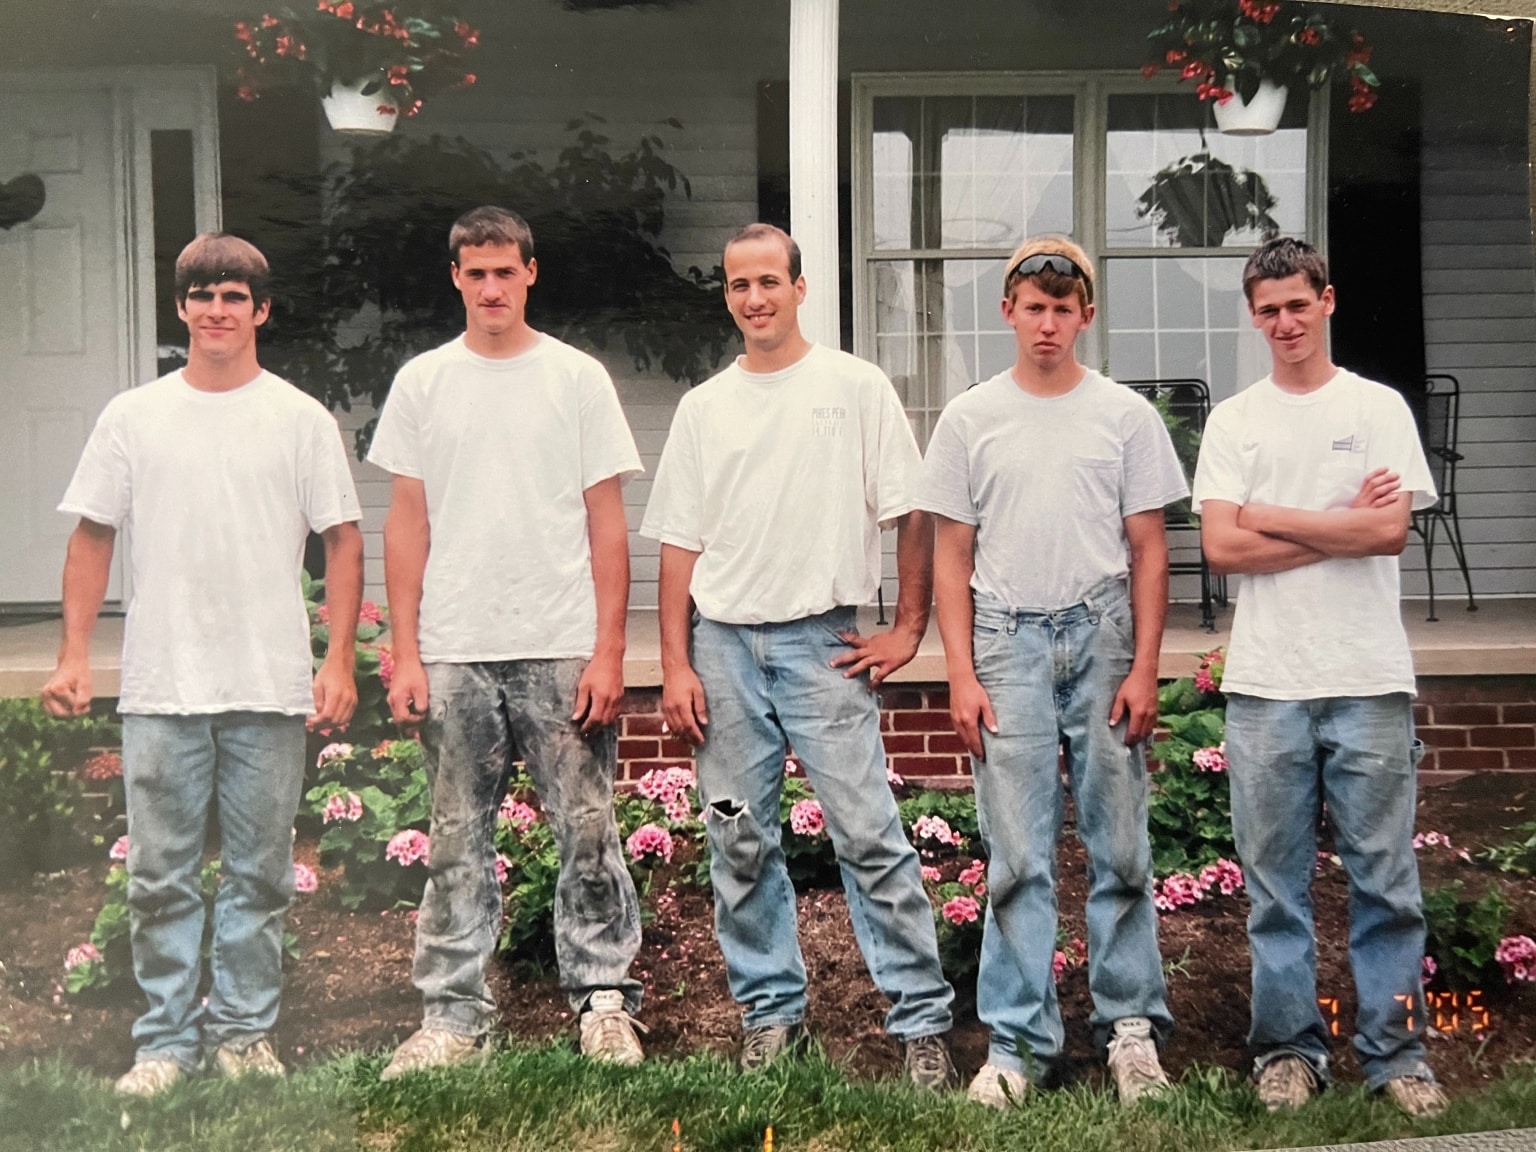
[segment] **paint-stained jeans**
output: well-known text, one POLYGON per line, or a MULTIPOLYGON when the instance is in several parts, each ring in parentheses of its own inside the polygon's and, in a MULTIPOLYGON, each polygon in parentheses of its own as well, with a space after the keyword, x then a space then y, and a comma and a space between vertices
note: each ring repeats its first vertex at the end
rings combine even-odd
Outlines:
POLYGON ((1234 831, 1250 902, 1248 929, 1252 958, 1252 1014, 1249 1041, 1257 1053, 1255 1072, 1270 1060, 1286 1054, 1301 1055, 1322 1077, 1327 1074, 1328 1034, 1317 1001, 1315 940, 1310 891, 1315 869, 1320 805, 1325 804, 1336 848, 1348 879, 1350 896, 1350 958, 1358 999, 1354 1045, 1367 1082, 1373 1089, 1403 1074, 1430 1077, 1422 1042, 1426 1021, 1421 972, 1425 932, 1417 867, 1412 843, 1416 798, 1416 765, 1423 749, 1413 738, 1411 702, 1407 694, 1280 701, 1233 693, 1227 698, 1226 737, 1234 831))
POLYGON ((304 717, 258 712, 229 712, 198 715, 124 715, 123 720, 124 778, 130 843, 127 897, 135 977, 149 1005, 132 1029, 138 1058, 170 1058, 188 1070, 198 1067, 204 1047, 247 1042, 268 1032, 277 1020, 282 980, 282 932, 293 893, 292 839, 305 765, 304 717), (222 876, 213 911, 212 980, 204 1006, 198 995, 206 911, 199 884, 210 813, 217 811, 222 876))
POLYGON ((595 990, 621 989, 629 1012, 638 1012, 642 985, 627 974, 641 942, 637 894, 624 862, 613 806, 616 737, 611 726, 583 736, 571 716, 585 659, 549 659, 428 665, 429 709, 421 732, 433 798, 428 876, 418 921, 413 979, 424 998, 424 1025, 475 1037, 487 1031, 495 1019, 495 1005, 484 976, 501 923, 502 899, 494 868, 496 815, 516 759, 526 763, 554 837, 561 863, 554 905, 555 948, 561 984, 578 1012, 595 990))
POLYGON ((828 662, 848 647, 837 634, 856 627, 854 608, 840 608, 815 616, 783 623, 733 626, 695 617, 691 659, 705 690, 710 721, 697 756, 700 794, 710 846, 716 929, 733 997, 744 1006, 746 1027, 799 1023, 807 1013, 806 974, 797 938, 795 897, 781 845, 780 800, 786 751, 792 746, 816 792, 839 863, 855 935, 874 983, 891 1001, 886 1030, 902 1041, 949 1030, 953 993, 941 970, 931 906, 923 890, 917 854, 905 836, 887 779, 877 700, 864 676, 848 678, 828 662))
POLYGON ((982 734, 985 760, 973 761, 979 820, 989 857, 989 895, 977 987, 978 1016, 992 1030, 988 1062, 1044 1080, 1062 1054, 1064 1033, 1052 972, 1057 927, 1056 860, 1064 806, 1057 751, 1065 741, 1078 834, 1088 854, 1087 920, 1089 983, 1094 1005, 1090 1021, 1101 1046, 1115 1020, 1137 1016, 1149 1018, 1160 1038, 1171 1028, 1152 897, 1153 876, 1147 826, 1147 782, 1143 750, 1125 745, 1125 722, 1107 723, 1114 696, 1130 669, 1134 649, 1132 615, 1124 584, 1108 580, 1073 607, 1050 613, 1013 608, 978 593, 974 602, 973 657, 978 678, 990 697, 1000 731, 982 734))

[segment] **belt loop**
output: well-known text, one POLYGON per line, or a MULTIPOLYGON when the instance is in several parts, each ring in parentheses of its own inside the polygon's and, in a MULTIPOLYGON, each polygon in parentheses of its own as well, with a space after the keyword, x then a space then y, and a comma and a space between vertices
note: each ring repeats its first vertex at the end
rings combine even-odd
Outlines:
POLYGON ((1083 601, 1084 606, 1088 611, 1088 618, 1090 623, 1097 625, 1099 621, 1100 609, 1095 603, 1092 595, 1085 595, 1083 601))
POLYGON ((1006 616, 1006 634, 1011 637, 1016 635, 1018 627, 1018 621, 1019 611, 1015 609, 1008 609, 1006 616))

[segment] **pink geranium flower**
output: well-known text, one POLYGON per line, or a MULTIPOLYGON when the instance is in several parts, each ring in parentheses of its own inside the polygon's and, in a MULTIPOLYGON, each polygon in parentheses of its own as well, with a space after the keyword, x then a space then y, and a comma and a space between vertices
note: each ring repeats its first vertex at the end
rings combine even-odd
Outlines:
POLYGON ((365 599, 361 604, 358 618, 360 624, 382 624, 382 614, 377 604, 365 599))
POLYGON ((626 841, 626 848, 632 860, 638 862, 648 855, 669 863, 673 852, 673 841, 670 831, 652 822, 638 828, 626 841))
POLYGON ((386 690, 390 688, 395 670, 395 664, 391 648, 387 645, 381 644, 376 646, 380 663, 379 674, 381 683, 386 690))
POLYGON ((963 896, 958 896, 945 903, 941 909, 941 915, 952 924, 958 926, 968 923, 976 922, 980 914, 981 905, 974 898, 963 896))
POLYGON ((1430 984, 1438 969, 1438 965, 1432 956, 1426 955, 1422 957, 1422 975, 1421 980, 1422 984, 1426 985, 1430 984))
POLYGON ((338 793, 328 798, 321 813, 322 823, 327 824, 335 822, 355 822, 361 819, 364 811, 361 799, 357 793, 348 791, 345 795, 338 793))
POLYGON ((912 830, 914 839, 920 840, 927 839, 943 844, 958 847, 964 843, 964 837, 958 832, 953 830, 942 817, 926 815, 920 817, 914 822, 912 830))
POLYGON ((922 879, 927 882, 938 883, 942 881, 942 873, 938 868, 930 865, 921 865, 920 870, 922 879))
POLYGON ((986 865, 984 861, 973 859, 968 867, 960 872, 957 879, 963 885, 973 888, 984 879, 986 872, 986 865))
POLYGON ((130 846, 130 841, 128 835, 123 835, 116 840, 109 850, 109 859, 114 861, 125 862, 128 857, 130 846))
POLYGON ((1241 866, 1228 859, 1221 859, 1204 867, 1199 874, 1197 881, 1203 893, 1208 893, 1212 887, 1217 887, 1223 895, 1231 895, 1245 886, 1241 866))
POLYGON ((1064 951, 1058 949, 1053 953, 1052 969, 1053 982, 1058 983, 1070 963, 1064 951))
POLYGON ((499 810, 499 818, 509 824, 518 832, 525 831, 538 821, 538 813, 530 806, 509 796, 504 798, 499 810))
POLYGON ((894 788, 903 787, 905 783, 904 778, 892 768, 888 764, 886 770, 886 776, 888 784, 894 788))
POLYGON ((87 962, 100 961, 102 957, 98 949, 92 943, 86 942, 68 950, 64 965, 66 971, 72 970, 82 964, 87 962))
POLYGON ((1161 911, 1170 911, 1197 903, 1205 896, 1197 877, 1187 873, 1173 873, 1154 884, 1154 906, 1161 911))
POLYGON ((1227 770, 1228 766, 1224 753, 1224 741, 1220 746, 1200 748, 1193 755, 1193 764, 1202 771, 1213 772, 1223 772, 1227 770))
POLYGON ((1512 983, 1536 983, 1536 941, 1524 935, 1504 937, 1495 951, 1495 959, 1504 969, 1506 979, 1512 983))
POLYGON ((501 853, 496 853, 493 865, 498 885, 506 885, 512 864, 508 857, 501 853))
POLYGON ((302 894, 309 894, 315 892, 318 887, 318 879, 314 870, 303 863, 295 862, 293 866, 294 887, 296 892, 302 894))
POLYGON ((385 858, 395 860, 404 868, 419 861, 425 864, 430 862, 430 843, 426 834, 418 830, 408 829, 395 834, 386 845, 385 858))
POLYGON ((825 834, 825 821, 823 811, 819 801, 812 799, 800 800, 792 806, 790 814, 790 824, 793 832, 802 836, 817 837, 825 834))
POLYGON ((317 767, 323 765, 331 759, 348 756, 353 753, 353 745, 346 743, 331 743, 322 748, 317 757, 317 767))

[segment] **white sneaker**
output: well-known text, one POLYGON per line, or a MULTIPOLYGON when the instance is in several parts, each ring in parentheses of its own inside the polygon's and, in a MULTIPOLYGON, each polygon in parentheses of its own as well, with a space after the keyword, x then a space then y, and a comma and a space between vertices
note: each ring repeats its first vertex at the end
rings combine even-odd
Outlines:
POLYGON ((1108 1045, 1108 1066, 1114 1076, 1121 1104, 1129 1107, 1143 1098, 1157 1095, 1170 1088, 1170 1082, 1160 1065, 1150 1020, 1144 1017, 1127 1017, 1114 1022, 1111 1038, 1108 1045))
POLYGON ((118 1094, 146 1097, 158 1095, 187 1077, 186 1069, 173 1059, 161 1057, 148 1057, 135 1063, 131 1069, 115 1081, 114 1088, 118 1094))
POLYGON ((1002 1110, 1022 1106, 1032 1087, 1026 1076, 1021 1072, 996 1066, 989 1063, 983 1065, 972 1081, 967 1091, 967 1100, 1002 1110))
POLYGON ((631 1066, 639 1065, 645 1057, 635 1030, 646 1032, 647 1028, 626 1013, 623 993, 616 989, 604 989, 592 993, 580 1017, 580 1045, 583 1055, 595 1061, 631 1066))
POLYGON ((381 1081, 389 1081, 406 1074, 429 1069, 456 1065, 483 1058, 486 1054, 485 1036, 468 1036, 443 1029, 422 1027, 401 1044, 380 1076, 381 1081))

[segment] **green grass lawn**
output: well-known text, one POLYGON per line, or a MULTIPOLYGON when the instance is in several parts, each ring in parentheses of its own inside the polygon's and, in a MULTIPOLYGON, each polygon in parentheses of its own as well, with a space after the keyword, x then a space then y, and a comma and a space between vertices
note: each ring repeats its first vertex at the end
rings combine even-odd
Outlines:
POLYGON ((1167 1098, 1125 1111, 1107 1094, 1080 1088, 1039 1094, 1023 1110, 1006 1115, 970 1104, 958 1093, 935 1098, 892 1083, 851 1082, 837 1066, 815 1057, 747 1078, 713 1057, 650 1062, 635 1071, 590 1065, 562 1046, 501 1050, 486 1064, 379 1084, 382 1059, 356 1056, 309 1068, 283 1082, 195 1080, 155 1100, 123 1103, 103 1081, 56 1063, 0 1075, 0 1149, 4 1152, 104 1152, 133 1149, 160 1152, 320 1152, 357 1149, 372 1152, 563 1152, 576 1149, 671 1152, 673 1118, 680 1120, 682 1148, 688 1152, 758 1152, 766 1126, 773 1125, 775 1151, 1061 1149, 1070 1152, 1140 1152, 1293 1147, 1433 1134, 1536 1126, 1536 1065, 1518 1064, 1476 1097, 1461 1099, 1438 1121, 1415 1124, 1359 1089, 1333 1091, 1295 1115, 1268 1116, 1244 1086, 1222 1070, 1193 1069, 1167 1098))

